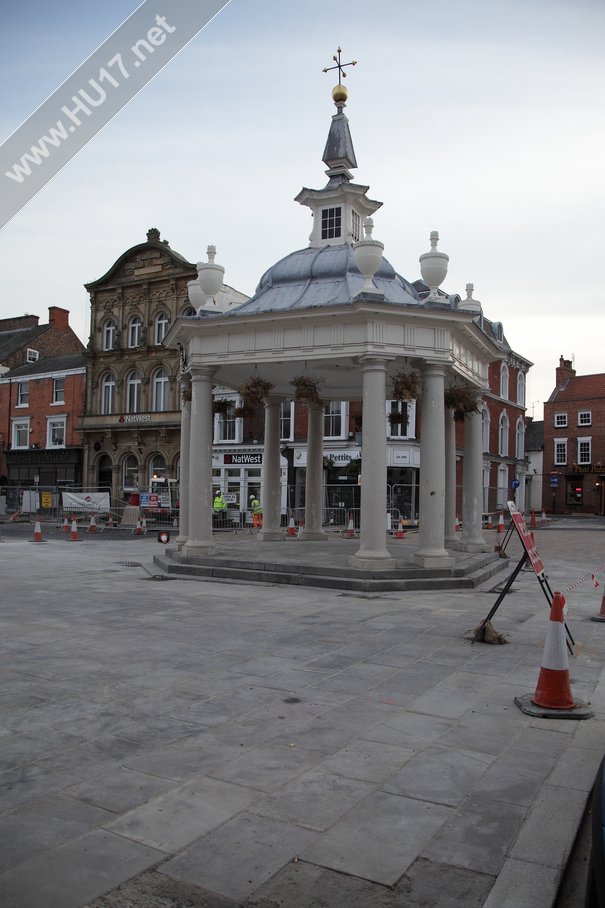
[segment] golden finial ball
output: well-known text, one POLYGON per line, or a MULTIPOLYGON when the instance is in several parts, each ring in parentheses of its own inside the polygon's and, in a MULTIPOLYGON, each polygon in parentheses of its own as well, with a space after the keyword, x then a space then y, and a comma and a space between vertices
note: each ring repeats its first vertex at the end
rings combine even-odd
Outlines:
POLYGON ((346 102, 348 98, 348 89, 342 84, 338 84, 333 88, 332 93, 332 98, 335 103, 346 102))

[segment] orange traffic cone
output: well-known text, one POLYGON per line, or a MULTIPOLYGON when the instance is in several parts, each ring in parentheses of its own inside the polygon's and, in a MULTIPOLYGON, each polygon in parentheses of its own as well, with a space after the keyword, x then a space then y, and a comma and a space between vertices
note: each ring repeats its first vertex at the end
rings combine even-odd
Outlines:
POLYGON ((69 532, 70 528, 69 526, 69 522, 67 516, 65 516, 64 519, 62 528, 62 532, 69 532))
POLYGON ((405 538, 405 532, 403 522, 403 518, 400 516, 398 528, 394 535, 396 538, 401 539, 405 538))
POLYGON ((455 532, 460 532, 461 530, 460 521, 458 515, 457 515, 455 519, 455 532))
POLYGON ((43 542, 42 532, 41 529, 41 525, 39 517, 36 518, 34 529, 33 540, 35 542, 43 542))
POLYGON ((113 515, 110 511, 107 518, 106 527, 112 529, 113 527, 113 515))
POLYGON ((145 535, 147 532, 146 518, 144 517, 143 516, 141 523, 141 534, 145 535))
POLYGON ((287 537, 291 538, 295 538, 297 535, 297 531, 295 525, 293 513, 292 511, 290 514, 289 524, 287 530, 287 537))
POLYGON ((515 703, 526 714, 543 718, 588 718, 594 714, 582 701, 574 700, 570 685, 563 607, 566 601, 560 592, 554 592, 541 667, 535 694, 515 698, 515 703))
POLYGON ((134 535, 142 535, 142 527, 140 518, 137 518, 136 528, 133 530, 134 535))
POLYGON ((88 533, 92 534, 96 534, 97 533, 97 529, 96 522, 94 514, 92 514, 90 519, 90 523, 88 529, 88 533))
POLYGON ((604 592, 601 603, 600 612, 597 616, 591 616, 591 620, 597 622, 605 622, 605 592, 604 592))
POLYGON ((72 519, 70 535, 70 541, 78 541, 78 534, 76 517, 72 514, 72 519))
POLYGON ((347 538, 354 538, 355 535, 352 512, 350 510, 349 514, 349 518, 347 530, 342 534, 347 538))
POLYGON ((505 532, 505 528, 504 517, 503 511, 500 511, 500 512, 497 529, 497 534, 501 534, 505 532))
POLYGON ((304 529, 304 520, 300 518, 298 526, 298 534, 299 538, 301 536, 304 529))
POLYGON ((492 516, 491 514, 487 514, 486 529, 493 529, 493 525, 492 516))

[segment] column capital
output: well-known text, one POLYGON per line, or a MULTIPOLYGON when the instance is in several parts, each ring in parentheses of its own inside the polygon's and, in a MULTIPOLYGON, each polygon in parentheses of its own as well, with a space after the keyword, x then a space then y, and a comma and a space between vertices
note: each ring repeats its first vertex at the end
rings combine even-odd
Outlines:
POLYGON ((191 366, 189 372, 191 381, 204 381, 202 380, 212 381, 217 371, 217 367, 205 367, 191 366))
POLYGON ((394 362, 394 358, 377 354, 363 354, 357 358, 357 361, 362 368, 362 370, 374 368, 387 370, 386 369, 390 363, 394 362))

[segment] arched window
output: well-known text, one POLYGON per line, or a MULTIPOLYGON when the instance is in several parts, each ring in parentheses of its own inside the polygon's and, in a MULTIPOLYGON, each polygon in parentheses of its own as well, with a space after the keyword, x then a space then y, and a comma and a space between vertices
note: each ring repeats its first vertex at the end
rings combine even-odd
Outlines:
POLYGON ((170 323, 169 317, 164 311, 155 318, 154 333, 154 341, 155 345, 160 345, 167 333, 170 323))
POLYGON ((500 374, 500 397, 507 400, 509 393, 509 372, 507 364, 503 362, 501 365, 500 374))
POLYGON ((115 409, 115 399, 116 385, 114 376, 110 373, 107 373, 103 378, 101 382, 101 413, 104 415, 110 415, 114 413, 115 409))
POLYGON ((190 306, 189 306, 183 311, 183 316, 188 317, 192 317, 196 316, 196 309, 190 306))
POLYGON ((140 346, 141 341, 142 323, 140 316, 136 315, 131 318, 128 323, 128 348, 134 348, 140 346))
POLYGON ((116 323, 113 319, 109 319, 103 324, 102 333, 102 347, 103 351, 109 351, 115 349, 116 335, 116 323))
POLYGON ((168 372, 164 369, 160 369, 155 374, 153 378, 152 391, 152 411, 157 412, 168 410, 167 404, 168 396, 168 372))
POLYGON ((519 417, 516 424, 516 459, 522 460, 525 455, 524 444, 525 430, 525 426, 523 418, 519 417))
POLYGON ((123 490, 135 490, 138 486, 139 463, 134 455, 128 455, 123 462, 123 490))
POLYGON ((140 412, 141 402, 141 378, 138 372, 134 371, 129 374, 127 380, 127 392, 126 409, 127 413, 136 413, 140 412))
POLYGON ((484 402, 482 409, 482 434, 483 452, 489 452, 490 446, 490 417, 489 410, 486 404, 484 402))
POLYGON ((499 422, 499 454, 502 456, 508 456, 508 446, 509 424, 508 415, 504 412, 502 412, 499 422))
POLYGON ((166 477, 166 461, 163 455, 159 454, 155 454, 152 458, 149 465, 149 479, 150 485, 153 480, 162 479, 166 477))
POLYGON ((525 373, 519 370, 517 378, 517 403, 521 406, 525 406, 526 396, 526 390, 525 373))

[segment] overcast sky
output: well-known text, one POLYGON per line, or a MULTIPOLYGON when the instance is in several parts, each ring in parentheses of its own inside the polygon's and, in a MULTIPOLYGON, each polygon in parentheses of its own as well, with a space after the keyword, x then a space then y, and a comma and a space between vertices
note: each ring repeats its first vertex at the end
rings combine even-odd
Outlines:
MULTIPOLYGON (((89 301, 82 285, 103 275, 122 252, 142 241, 152 225, 190 262, 204 258, 207 243, 214 243, 228 284, 251 295, 262 273, 279 258, 308 244, 310 213, 292 200, 302 186, 322 188, 326 181, 321 157, 334 108, 330 97, 335 73, 322 74, 339 44, 345 60, 358 60, 346 79, 350 95, 347 108, 358 164, 355 181, 370 185, 369 196, 385 203, 374 217, 374 237, 385 243, 385 257, 409 281, 419 277, 418 256, 429 249, 429 231, 440 230, 440 250, 451 256, 445 290, 462 294, 470 281, 487 317, 502 322, 511 347, 535 364, 528 375, 528 414, 541 419, 543 402, 551 394, 558 357, 574 358, 578 375, 605 371, 605 308, 601 284, 605 245, 604 0, 353 0, 331 5, 322 0, 232 0, 0 233, 0 317, 34 313, 47 322, 49 304, 69 308, 73 327, 86 343, 89 332, 89 301)), ((26 4, 3 4, 0 62, 3 101, 0 113, 0 141, 6 139, 138 6, 128 1, 31 0, 26 4)), ((170 3, 156 10, 169 18, 170 3)))

